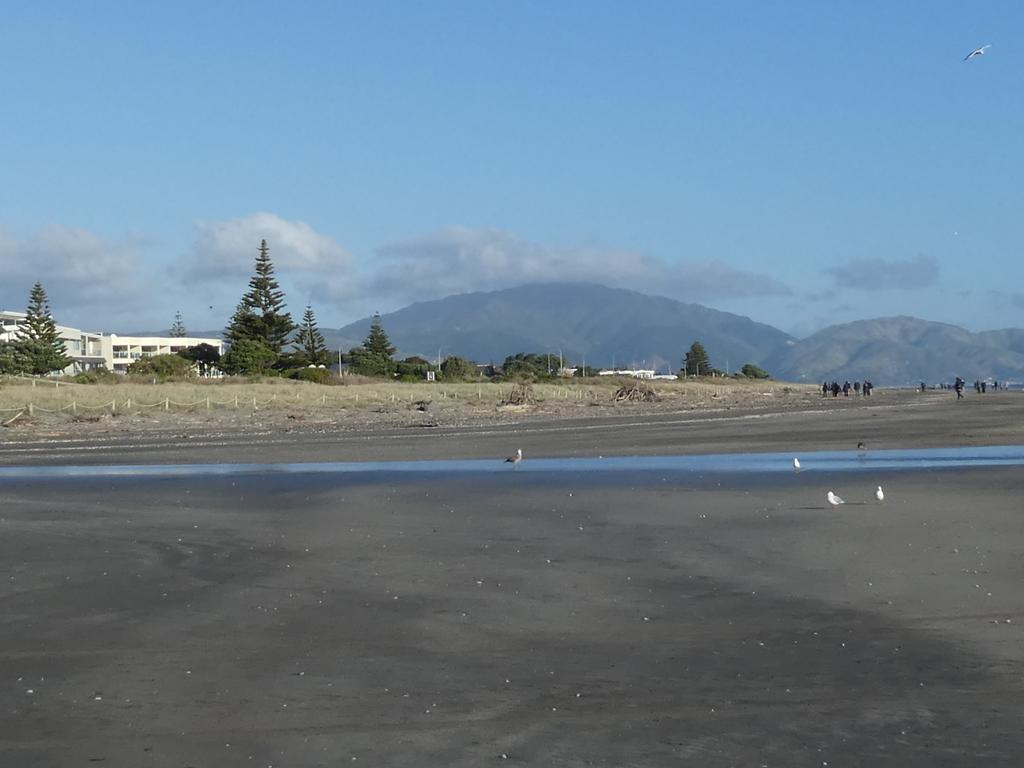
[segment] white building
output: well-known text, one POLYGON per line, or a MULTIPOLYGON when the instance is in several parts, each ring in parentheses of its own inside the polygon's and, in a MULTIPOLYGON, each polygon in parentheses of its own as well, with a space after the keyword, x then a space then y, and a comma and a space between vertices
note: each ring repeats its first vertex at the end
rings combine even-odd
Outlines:
POLYGON ((214 338, 184 337, 142 337, 111 334, 101 338, 101 347, 106 369, 123 374, 130 364, 143 357, 156 355, 175 354, 185 349, 203 344, 209 345, 217 349, 219 353, 224 354, 224 344, 222 340, 214 338))
POLYGON ((609 371, 600 371, 598 376, 625 376, 647 380, 653 379, 657 376, 655 370, 637 369, 620 369, 609 371))
MULTIPOLYGON (((141 337, 87 332, 74 328, 56 325, 59 336, 64 342, 66 353, 74 362, 61 373, 71 375, 87 370, 101 368, 120 373, 126 373, 129 365, 144 356, 176 353, 184 349, 201 344, 208 344, 223 354, 224 346, 222 339, 191 337, 141 337)), ((26 313, 0 310, 0 341, 15 341, 18 337, 17 331, 27 317, 26 313)))

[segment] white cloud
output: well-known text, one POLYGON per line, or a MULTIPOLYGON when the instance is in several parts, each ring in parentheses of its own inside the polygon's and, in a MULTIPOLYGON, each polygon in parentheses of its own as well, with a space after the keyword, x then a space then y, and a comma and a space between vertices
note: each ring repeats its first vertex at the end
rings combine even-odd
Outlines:
POLYGON ((425 235, 386 245, 377 251, 378 259, 371 282, 373 291, 405 300, 417 298, 433 299, 454 293, 498 289, 535 282, 560 281, 584 281, 631 288, 697 301, 719 298, 789 294, 789 289, 783 283, 768 276, 740 270, 716 260, 672 264, 631 250, 584 247, 556 247, 529 242, 505 231, 454 226, 425 235))
POLYGON ((837 286, 851 288, 869 290, 917 290, 935 285, 939 278, 939 263, 935 257, 922 254, 916 257, 903 260, 872 257, 865 257, 848 260, 842 265, 824 270, 833 277, 837 286))
POLYGON ((284 219, 272 213, 261 212, 244 217, 218 221, 196 221, 197 237, 193 244, 187 271, 190 278, 242 277, 251 275, 260 240, 267 240, 273 262, 278 273, 314 273, 327 280, 333 275, 348 277, 352 260, 350 254, 333 239, 316 231, 307 222, 284 219))
POLYGON ((141 238, 110 239, 85 229, 52 226, 22 239, 9 232, 0 232, 0 261, 3 265, 3 279, 0 283, 0 305, 9 309, 24 309, 32 283, 40 280, 46 289, 55 318, 59 322, 83 324, 93 329, 118 313, 128 314, 148 304, 147 283, 141 272, 142 258, 147 242, 141 238))

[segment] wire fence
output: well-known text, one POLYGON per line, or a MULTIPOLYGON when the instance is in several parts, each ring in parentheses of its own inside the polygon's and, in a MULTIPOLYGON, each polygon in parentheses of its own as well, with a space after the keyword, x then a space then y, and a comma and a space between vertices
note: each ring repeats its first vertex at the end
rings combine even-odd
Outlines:
MULTIPOLYGON (((231 385, 184 384, 178 383, 153 385, 132 383, 111 385, 82 384, 27 377, 0 376, 0 424, 6 425, 25 417, 63 415, 69 417, 106 412, 112 414, 140 414, 148 412, 194 412, 228 410, 300 409, 304 410, 385 409, 421 407, 425 405, 490 408, 508 404, 514 383, 390 383, 323 387, 292 382, 231 385)), ((658 398, 699 405, 722 395, 759 396, 769 397, 790 392, 792 387, 775 381, 740 385, 686 380, 656 384, 658 398)), ((583 405, 610 404, 619 381, 566 383, 534 384, 534 396, 539 404, 561 401, 583 405)))
MULTIPOLYGON (((67 412, 75 414, 80 410, 108 410, 112 412, 153 409, 171 410, 176 409, 183 410, 223 408, 251 408, 255 410, 274 406, 323 407, 345 407, 362 404, 403 403, 418 403, 418 393, 409 393, 405 396, 394 393, 383 393, 375 392, 368 394, 356 392, 348 396, 328 397, 325 393, 318 398, 288 397, 274 394, 269 398, 235 396, 226 400, 219 400, 209 397, 189 402, 182 402, 166 397, 153 402, 144 402, 128 397, 122 400, 117 398, 101 403, 87 403, 76 400, 54 407, 47 408, 32 401, 10 408, 0 408, 0 413, 26 412, 30 417, 37 413, 52 414, 67 412)), ((436 394, 443 400, 483 401, 485 397, 482 388, 473 397, 454 391, 443 390, 436 394)), ((565 389, 556 396, 562 399, 584 399, 584 391, 565 389)), ((495 397, 500 400, 508 396, 509 391, 487 392, 487 401, 495 397)))
MULTIPOLYGON (((153 402, 132 397, 116 398, 97 403, 74 399, 69 402, 53 403, 53 396, 43 405, 31 399, 0 408, 0 424, 6 425, 24 416, 89 413, 108 412, 112 414, 154 411, 210 411, 216 409, 229 409, 308 408, 341 409, 390 405, 409 406, 438 399, 455 403, 498 405, 505 403, 511 393, 511 387, 493 387, 489 385, 468 389, 440 389, 391 392, 374 390, 327 394, 311 397, 309 392, 299 392, 294 395, 274 393, 269 398, 241 395, 220 399, 210 397, 181 401, 166 396, 153 402)), ((610 401, 612 390, 602 387, 552 387, 539 394, 538 401, 557 400, 597 403, 610 401)), ((691 384, 675 389, 675 396, 703 398, 718 396, 725 388, 719 386, 691 384)), ((777 390, 776 386, 765 386, 763 395, 772 395, 777 390)), ((74 393, 84 393, 81 388, 74 393)))

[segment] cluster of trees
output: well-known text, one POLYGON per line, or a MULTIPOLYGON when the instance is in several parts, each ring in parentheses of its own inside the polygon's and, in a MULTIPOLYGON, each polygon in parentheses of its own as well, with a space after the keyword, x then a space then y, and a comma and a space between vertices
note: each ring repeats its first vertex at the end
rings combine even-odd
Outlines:
POLYGON ((307 305, 301 324, 296 324, 286 309, 284 294, 274 276, 274 270, 266 240, 262 240, 255 263, 255 272, 249 282, 249 288, 238 305, 224 334, 231 347, 220 360, 219 367, 229 374, 259 375, 314 366, 325 366, 330 359, 324 338, 318 327, 312 307, 307 305))
POLYGON ((73 362, 67 355, 64 342, 60 337, 53 319, 46 293, 41 283, 37 281, 30 291, 26 320, 19 326, 14 341, 0 341, 0 373, 43 375, 62 370, 73 362))
POLYGON ((449 381, 461 381, 477 378, 479 374, 475 366, 469 361, 457 356, 449 356, 437 364, 418 356, 409 357, 402 360, 394 360, 393 356, 396 350, 382 326, 380 314, 375 312, 368 335, 360 347, 351 348, 347 356, 350 371, 361 375, 394 378, 404 381, 421 381, 427 378, 428 372, 433 371, 436 378, 449 381))
MULTIPOLYGON (((690 348, 684 355, 682 368, 680 374, 686 376, 723 376, 727 374, 712 365, 708 354, 704 346, 698 341, 694 341, 690 348)), ((760 379, 767 379, 771 376, 763 369, 751 362, 743 365, 739 372, 733 375, 737 377, 760 379)))
POLYGON ((506 357, 501 367, 506 378, 520 378, 537 380, 552 379, 559 375, 562 362, 557 355, 553 359, 550 353, 519 353, 506 357))
MULTIPOLYGON (((306 307, 301 323, 295 324, 286 308, 284 295, 276 279, 266 240, 260 243, 253 276, 224 333, 231 348, 222 357, 212 345, 201 344, 174 354, 139 359, 129 367, 129 373, 165 378, 193 375, 196 369, 204 376, 217 367, 229 374, 261 375, 286 372, 296 377, 323 380, 328 374, 323 369, 331 359, 311 305, 306 307)), ((38 281, 30 292, 26 318, 13 342, 0 342, 0 373, 22 373, 42 375, 67 368, 71 363, 54 322, 44 288, 38 281)), ((443 380, 467 380, 481 376, 476 367, 462 357, 450 356, 436 366, 420 356, 395 361, 395 348, 382 326, 380 315, 374 314, 369 333, 361 346, 351 349, 347 355, 350 371, 367 376, 423 381, 431 370, 443 380)), ((563 362, 548 353, 519 353, 505 358, 502 368, 506 378, 544 380, 558 376, 563 362)), ((686 376, 725 375, 711 364, 706 348, 695 340, 684 356, 680 373, 686 376)), ((770 378, 768 373, 758 366, 747 362, 735 376, 758 379, 770 378)), ((179 338, 188 336, 181 314, 177 311, 170 335, 179 338)), ((595 375, 595 368, 577 367, 576 376, 595 375)))

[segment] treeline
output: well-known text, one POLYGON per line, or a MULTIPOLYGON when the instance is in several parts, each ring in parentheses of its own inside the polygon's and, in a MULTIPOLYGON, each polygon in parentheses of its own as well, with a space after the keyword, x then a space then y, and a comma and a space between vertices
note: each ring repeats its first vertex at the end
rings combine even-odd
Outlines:
MULTIPOLYGON (((353 374, 406 381, 421 381, 430 377, 448 381, 462 381, 496 377, 521 380, 558 379, 569 369, 578 377, 597 375, 598 369, 587 366, 573 366, 549 353, 519 353, 506 357, 501 366, 480 366, 454 355, 435 362, 417 356, 394 360, 396 349, 382 326, 380 315, 375 313, 365 342, 346 353, 329 351, 311 305, 306 307, 301 322, 295 323, 286 307, 285 296, 278 283, 266 240, 261 240, 252 277, 223 334, 229 348, 222 356, 212 344, 197 344, 175 354, 144 357, 130 364, 127 373, 161 378, 186 377, 194 374, 209 375, 218 370, 230 375, 266 376, 270 374, 326 383, 331 375, 329 367, 335 360, 353 374)), ((42 284, 37 282, 30 292, 26 321, 19 326, 15 341, 0 343, 0 373, 47 374, 65 369, 72 363, 56 328, 42 284)), ((683 358, 679 376, 727 376, 712 364, 707 351, 699 341, 694 341, 683 358)), ((731 376, 766 380, 770 375, 756 364, 748 363, 731 376)), ((169 335, 183 339, 188 335, 180 312, 176 313, 169 335)))

